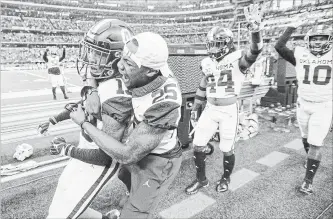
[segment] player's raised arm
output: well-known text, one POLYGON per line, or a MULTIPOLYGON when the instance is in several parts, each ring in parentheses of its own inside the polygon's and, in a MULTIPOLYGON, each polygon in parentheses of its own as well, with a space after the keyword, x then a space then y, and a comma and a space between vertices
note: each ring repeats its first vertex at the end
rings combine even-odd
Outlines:
POLYGON ((253 5, 252 4, 248 7, 244 7, 244 12, 247 22, 248 22, 247 27, 249 29, 250 33, 251 40, 250 41, 250 47, 241 58, 239 62, 239 66, 241 71, 244 73, 256 60, 258 56, 261 52, 263 48, 263 40, 261 31, 263 27, 262 19, 263 11, 264 13, 264 9, 263 7, 260 11, 258 3, 253 5))
POLYGON ((49 50, 50 49, 46 49, 43 55, 43 60, 46 62, 48 62, 47 54, 49 50))
POLYGON ((295 17, 295 21, 288 25, 287 29, 285 31, 280 37, 277 42, 275 46, 276 51, 278 52, 280 56, 284 58, 285 60, 289 62, 293 65, 295 66, 296 64, 296 60, 294 55, 294 51, 290 49, 286 46, 287 42, 290 38, 293 32, 300 26, 308 22, 309 13, 304 13, 302 14, 300 14, 295 17))
POLYGON ((65 59, 66 54, 65 49, 65 45, 63 48, 63 52, 61 57, 59 58, 59 62, 60 62, 64 59, 65 59))

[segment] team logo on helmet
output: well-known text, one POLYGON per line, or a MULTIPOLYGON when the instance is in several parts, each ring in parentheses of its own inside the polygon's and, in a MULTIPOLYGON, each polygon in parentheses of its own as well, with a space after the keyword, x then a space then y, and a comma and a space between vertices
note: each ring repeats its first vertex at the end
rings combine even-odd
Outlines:
POLYGON ((325 54, 332 49, 333 43, 333 33, 332 26, 326 25, 319 25, 314 27, 308 31, 304 39, 307 47, 313 55, 320 56, 324 55, 325 54))
POLYGON ((214 59, 219 59, 223 57, 229 53, 234 51, 233 36, 233 35, 232 31, 226 28, 220 27, 214 27, 208 32, 207 36, 207 40, 206 45, 207 51, 211 57, 216 58, 214 59))
POLYGON ((84 80, 88 78, 93 78, 98 80, 102 80, 111 78, 116 77, 119 75, 117 64, 121 57, 122 52, 124 45, 134 34, 126 23, 116 19, 104 19, 93 26, 88 32, 83 39, 80 44, 79 57, 77 60, 77 70, 79 74, 84 80))

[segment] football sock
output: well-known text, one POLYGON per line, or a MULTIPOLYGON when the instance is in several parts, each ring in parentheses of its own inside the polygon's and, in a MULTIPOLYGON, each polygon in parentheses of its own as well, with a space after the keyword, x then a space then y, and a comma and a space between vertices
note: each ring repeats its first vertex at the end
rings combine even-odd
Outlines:
POLYGON ((224 160, 223 164, 224 170, 223 177, 225 178, 229 178, 233 170, 235 162, 235 154, 233 154, 229 156, 224 155, 224 160))
POLYGON ((195 163, 196 168, 197 172, 196 176, 199 181, 203 181, 206 180, 205 169, 205 165, 206 153, 204 152, 200 152, 194 151, 195 163))
POLYGON ((60 86, 60 88, 64 96, 64 98, 67 98, 66 91, 65 92, 65 87, 64 86, 60 86))
POLYGON ((313 179, 320 164, 320 161, 319 160, 309 159, 308 157, 307 164, 306 175, 304 180, 309 183, 312 183, 313 181, 313 179))
POLYGON ((56 87, 52 87, 53 98, 56 99, 56 87))
POLYGON ((302 143, 303 141, 304 148, 306 152, 307 153, 308 153, 310 146, 308 142, 307 143, 307 138, 302 138, 302 143))

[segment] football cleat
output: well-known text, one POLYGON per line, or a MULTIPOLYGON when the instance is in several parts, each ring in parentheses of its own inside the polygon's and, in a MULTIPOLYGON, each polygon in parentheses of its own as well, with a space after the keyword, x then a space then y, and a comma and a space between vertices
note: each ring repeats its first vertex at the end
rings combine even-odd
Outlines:
POLYGON ((218 193, 222 192, 226 192, 228 190, 228 186, 230 183, 230 178, 222 178, 222 179, 218 181, 216 188, 216 190, 218 193))
POLYGON ((304 181, 300 187, 299 190, 299 192, 303 193, 307 195, 309 195, 313 194, 313 192, 312 183, 307 183, 309 182, 304 181))
POLYGON ((307 158, 304 162, 303 166, 306 170, 307 168, 307 158))
POLYGON ((190 195, 195 194, 202 188, 209 186, 209 183, 207 179, 203 181, 200 181, 197 179, 193 181, 185 190, 186 194, 190 195))

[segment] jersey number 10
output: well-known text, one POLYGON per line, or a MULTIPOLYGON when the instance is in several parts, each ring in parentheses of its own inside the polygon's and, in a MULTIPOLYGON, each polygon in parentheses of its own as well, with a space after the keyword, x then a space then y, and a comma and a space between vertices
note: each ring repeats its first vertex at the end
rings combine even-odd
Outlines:
MULTIPOLYGON (((330 82, 332 74, 332 69, 330 66, 326 65, 319 65, 314 68, 313 83, 317 85, 326 85, 330 82), (326 70, 326 76, 325 81, 319 81, 318 78, 319 74, 319 70, 326 70)), ((309 65, 305 65, 303 66, 305 70, 305 74, 303 82, 304 84, 308 84, 312 83, 309 81, 309 70, 310 66, 309 65)))

